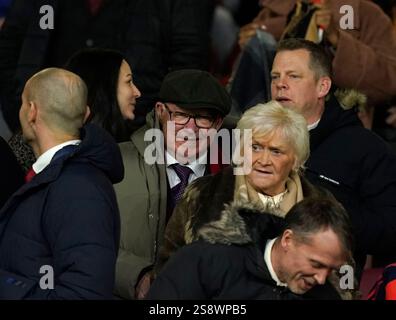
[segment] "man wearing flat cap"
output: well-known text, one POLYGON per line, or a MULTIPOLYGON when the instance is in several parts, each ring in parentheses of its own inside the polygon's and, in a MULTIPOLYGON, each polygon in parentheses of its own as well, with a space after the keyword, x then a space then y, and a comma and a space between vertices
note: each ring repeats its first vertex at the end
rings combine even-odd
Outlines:
POLYGON ((155 108, 146 118, 146 125, 136 131, 131 137, 131 141, 120 144, 125 168, 125 178, 121 183, 115 186, 121 218, 121 238, 116 270, 115 295, 125 299, 144 298, 149 288, 153 266, 157 256, 158 250, 162 243, 165 227, 176 203, 181 197, 186 186, 198 177, 219 171, 222 166, 217 160, 214 164, 211 159, 220 160, 221 156, 211 157, 209 153, 219 152, 210 147, 207 132, 215 132, 221 127, 224 117, 229 113, 231 105, 231 97, 212 75, 205 71, 189 69, 175 71, 168 74, 163 81, 155 108), (156 161, 151 158, 154 152, 156 161))

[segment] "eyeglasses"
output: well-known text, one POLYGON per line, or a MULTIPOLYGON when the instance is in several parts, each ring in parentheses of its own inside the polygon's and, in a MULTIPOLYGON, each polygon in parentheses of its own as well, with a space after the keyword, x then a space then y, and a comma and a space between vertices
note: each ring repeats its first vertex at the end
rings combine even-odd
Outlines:
POLYGON ((166 103, 163 103, 170 116, 170 119, 176 123, 174 124, 182 125, 186 125, 192 117, 194 119, 195 125, 199 128, 203 128, 207 129, 212 127, 216 119, 215 118, 211 116, 201 115, 192 115, 176 111, 170 111, 170 110, 166 103))

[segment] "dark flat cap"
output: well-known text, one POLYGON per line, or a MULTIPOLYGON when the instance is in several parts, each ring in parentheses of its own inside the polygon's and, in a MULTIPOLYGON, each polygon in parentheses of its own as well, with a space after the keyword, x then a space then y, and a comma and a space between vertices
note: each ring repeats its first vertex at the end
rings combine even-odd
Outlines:
POLYGON ((170 72, 164 79, 160 88, 159 99, 163 102, 171 102, 182 108, 189 110, 200 108, 205 108, 215 110, 223 116, 227 115, 229 113, 231 106, 231 97, 222 85, 209 73, 205 71, 189 69, 170 72))

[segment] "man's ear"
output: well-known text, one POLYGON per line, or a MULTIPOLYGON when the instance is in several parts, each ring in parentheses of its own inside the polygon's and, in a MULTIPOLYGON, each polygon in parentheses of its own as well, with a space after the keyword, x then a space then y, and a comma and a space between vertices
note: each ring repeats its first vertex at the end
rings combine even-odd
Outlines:
POLYGON ((31 101, 29 103, 28 119, 28 123, 31 124, 35 124, 36 120, 37 120, 38 112, 37 104, 35 102, 31 101))
POLYGON ((294 235, 292 230, 291 229, 287 229, 283 232, 280 243, 283 250, 288 251, 291 246, 292 246, 293 242, 293 235, 294 235))
POLYGON ((331 81, 330 77, 324 76, 325 77, 321 77, 318 82, 318 97, 321 98, 325 97, 329 92, 332 84, 332 79, 331 81))
POLYGON ((164 125, 166 125, 166 121, 163 119, 167 119, 165 118, 164 117, 164 112, 166 112, 164 104, 160 102, 157 102, 155 105, 155 118, 157 122, 158 120, 161 129, 163 129, 164 125))
POLYGON ((155 112, 157 117, 160 118, 161 118, 163 111, 164 107, 163 103, 159 102, 158 101, 155 105, 155 112))
POLYGON ((223 117, 218 117, 215 121, 214 126, 213 124, 213 128, 216 128, 214 129, 219 130, 221 127, 223 123, 224 119, 223 117))
POLYGON ((86 108, 86 112, 84 117, 84 121, 82 122, 86 123, 87 120, 91 114, 91 111, 89 106, 87 104, 86 108))

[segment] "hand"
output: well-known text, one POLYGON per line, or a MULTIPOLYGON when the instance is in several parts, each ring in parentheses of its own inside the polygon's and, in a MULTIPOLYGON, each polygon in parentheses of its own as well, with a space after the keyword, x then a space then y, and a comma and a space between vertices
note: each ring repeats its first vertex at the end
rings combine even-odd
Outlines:
POLYGON ((266 30, 265 22, 269 16, 270 12, 268 8, 263 8, 252 22, 244 26, 240 29, 238 43, 242 50, 243 49, 249 41, 256 33, 256 29, 266 30))
POLYGON ((395 129, 396 127, 396 106, 394 106, 388 109, 389 116, 385 120, 387 124, 393 126, 395 129))
POLYGON ((149 271, 142 276, 139 282, 136 287, 135 294, 135 299, 141 300, 145 298, 150 288, 152 280, 152 273, 153 272, 149 271))
POLYGON ((325 35, 328 41, 336 48, 338 43, 339 37, 339 30, 337 27, 333 17, 327 1, 323 1, 322 3, 322 7, 316 11, 316 23, 319 28, 319 26, 325 31, 325 35))
MULTIPOLYGON (((243 49, 249 41, 256 33, 256 31, 260 26, 259 24, 255 23, 252 22, 244 26, 240 29, 238 43, 241 49, 243 49)), ((265 26, 263 24, 263 26, 260 27, 263 28, 263 30, 265 30, 265 26)))

